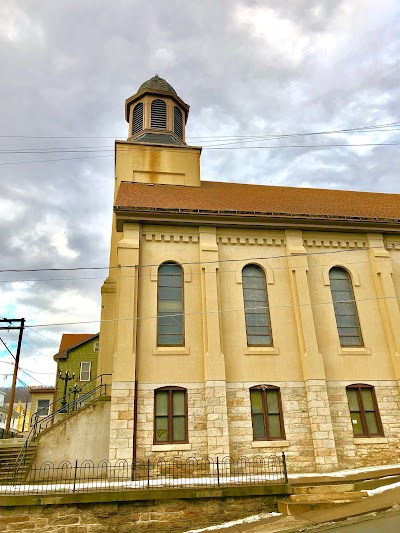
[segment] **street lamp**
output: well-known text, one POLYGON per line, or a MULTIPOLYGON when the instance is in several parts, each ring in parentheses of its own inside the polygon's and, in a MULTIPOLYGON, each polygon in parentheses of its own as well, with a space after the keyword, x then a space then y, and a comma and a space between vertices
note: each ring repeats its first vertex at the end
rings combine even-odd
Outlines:
POLYGON ((62 413, 66 413, 67 411, 67 407, 66 409, 67 403, 66 398, 68 382, 74 379, 75 379, 75 373, 72 374, 72 376, 69 376, 69 372, 68 369, 65 373, 65 376, 62 376, 62 371, 60 370, 58 374, 58 378, 64 381, 64 393, 61 402, 61 407, 60 412, 62 413))

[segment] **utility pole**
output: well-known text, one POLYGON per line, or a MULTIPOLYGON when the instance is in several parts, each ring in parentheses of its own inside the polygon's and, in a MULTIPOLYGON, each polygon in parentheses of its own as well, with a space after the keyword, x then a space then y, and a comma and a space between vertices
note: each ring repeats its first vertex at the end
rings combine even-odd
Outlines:
POLYGON ((8 319, 4 318, 0 319, 0 323, 8 323, 10 326, 0 327, 0 330, 19 330, 19 334, 17 350, 15 360, 14 370, 9 402, 8 412, 5 430, 5 432, 9 432, 11 423, 13 407, 14 403, 15 395, 15 391, 17 378, 19 363, 22 341, 23 332, 24 328, 25 320, 24 318, 18 319, 8 319), (13 324, 18 322, 21 324, 18 326, 13 326, 13 324))

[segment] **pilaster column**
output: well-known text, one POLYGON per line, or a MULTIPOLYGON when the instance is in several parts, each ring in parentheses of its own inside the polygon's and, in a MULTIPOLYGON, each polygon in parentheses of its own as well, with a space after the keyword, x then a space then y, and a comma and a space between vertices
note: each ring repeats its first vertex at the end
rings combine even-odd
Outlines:
POLYGON ((400 387, 400 311, 393 281, 393 270, 389 252, 385 249, 383 235, 381 234, 367 234, 370 262, 373 273, 374 282, 383 324, 392 362, 395 378, 398 382, 400 387))
POLYGON ((139 243, 140 233, 138 224, 129 224, 125 223, 123 229, 123 239, 117 243, 117 257, 119 269, 117 275, 117 297, 115 329, 116 327, 116 347, 113 359, 113 371, 112 382, 109 459, 121 459, 132 460, 133 448, 134 393, 135 379, 135 357, 137 325, 137 286, 139 258, 139 243))
POLYGON ((200 237, 199 243, 200 249, 202 297, 204 358, 205 394, 208 448, 208 456, 229 456, 229 443, 226 386, 225 365, 224 356, 222 352, 221 327, 221 321, 219 303, 219 295, 217 273, 219 268, 218 263, 219 258, 215 227, 199 227, 200 237))
POLYGON ((338 463, 327 391, 325 371, 322 357, 319 352, 307 275, 308 265, 306 250, 303 245, 302 230, 286 230, 286 247, 292 296, 301 361, 306 392, 316 467, 318 472, 325 472, 338 469, 338 463))

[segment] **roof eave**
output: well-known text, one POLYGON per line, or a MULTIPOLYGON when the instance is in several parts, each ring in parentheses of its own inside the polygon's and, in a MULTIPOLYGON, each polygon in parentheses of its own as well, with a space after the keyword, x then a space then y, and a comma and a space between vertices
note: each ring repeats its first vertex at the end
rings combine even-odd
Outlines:
POLYGON ((163 224, 178 225, 183 223, 191 225, 211 225, 215 226, 252 227, 257 228, 264 227, 280 229, 284 228, 338 230, 362 232, 373 232, 400 233, 400 219, 388 219, 360 217, 345 217, 325 215, 292 214, 282 213, 255 213, 181 209, 175 210, 156 208, 144 208, 113 206, 117 221, 117 231, 122 231, 123 222, 145 222, 157 224, 163 224))

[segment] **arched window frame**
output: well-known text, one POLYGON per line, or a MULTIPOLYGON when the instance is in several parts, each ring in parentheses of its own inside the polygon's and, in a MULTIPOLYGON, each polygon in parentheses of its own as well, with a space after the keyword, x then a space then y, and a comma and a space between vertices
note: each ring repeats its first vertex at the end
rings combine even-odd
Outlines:
POLYGON ((268 294, 265 271, 260 265, 253 263, 247 263, 242 269, 242 283, 245 319, 247 346, 273 346, 272 328, 270 315, 268 294), (258 288, 249 287, 246 278, 251 276, 246 276, 245 272, 251 268, 256 269, 256 271, 262 274, 262 282, 258 288), (264 291, 264 297, 263 301, 250 298, 250 290, 264 291), (265 312, 254 312, 257 307, 259 307, 265 312), (262 305, 257 306, 257 302, 262 305), (264 329, 264 334, 260 333, 264 329))
POLYGON ((143 130, 144 120, 144 107, 143 102, 139 102, 134 108, 133 110, 132 123, 132 135, 138 133, 143 130))
POLYGON ((346 392, 350 414, 354 437, 357 438, 383 437, 384 433, 374 387, 368 384, 357 383, 346 386, 346 392), (376 430, 372 429, 376 425, 376 430))
POLYGON ((364 345, 355 298, 353 285, 351 276, 347 269, 341 266, 335 266, 329 269, 329 278, 331 294, 333 303, 336 323, 340 344, 343 348, 350 347, 363 347, 364 345), (340 279, 332 277, 335 272, 340 272, 345 274, 345 278, 340 279), (347 289, 343 291, 343 281, 347 281, 347 289), (343 298, 339 293, 349 293, 343 298), (342 290, 339 289, 342 284, 342 290))
POLYGON ((265 384, 254 386, 249 389, 250 393, 251 416, 252 420, 253 436, 253 440, 285 440, 285 433, 281 395, 280 387, 265 384), (271 427, 271 423, 272 417, 279 417, 279 436, 271 427), (256 408, 255 403, 255 393, 261 391, 261 410, 256 408), (256 422, 256 417, 260 420, 262 416, 263 431, 259 432, 260 424, 256 422), (276 398, 275 405, 272 405, 272 400, 273 392, 276 392, 276 398))
POLYGON ((174 114, 173 118, 174 122, 174 133, 183 140, 183 114, 181 110, 178 106, 174 105, 174 114))
POLYGON ((159 98, 157 98, 152 100, 151 105, 151 115, 150 119, 151 125, 150 123, 151 129, 167 130, 167 106, 165 101, 159 98))
MULTIPOLYGON (((184 296, 184 271, 179 263, 172 261, 165 261, 158 267, 157 286, 157 346, 185 346, 184 296), (175 300, 176 302, 180 301, 180 304, 170 305, 163 303, 170 301, 171 304, 174 300, 166 297, 168 292, 162 289, 180 289, 180 298, 175 300), (177 280, 173 280, 172 275, 164 274, 162 271, 165 266, 173 266, 177 267, 177 280), (174 339, 166 340, 165 336, 174 337, 174 339), (171 276, 169 281, 167 276, 171 276), (164 317, 162 315, 169 315, 164 317)), ((168 291, 178 293, 179 291, 168 291)))
MULTIPOLYGON (((153 443, 158 445, 161 444, 188 443, 188 406, 187 389, 177 386, 165 386, 154 390, 154 420, 153 443), (160 414, 160 408, 157 401, 158 395, 166 392, 167 400, 166 410, 160 414), (183 435, 176 435, 175 421, 184 419, 183 424, 183 435), (178 410, 174 402, 174 398, 183 392, 183 403, 178 410), (161 439, 160 431, 166 431, 166 438, 161 439)), ((182 423, 180 429, 182 434, 182 423)))

